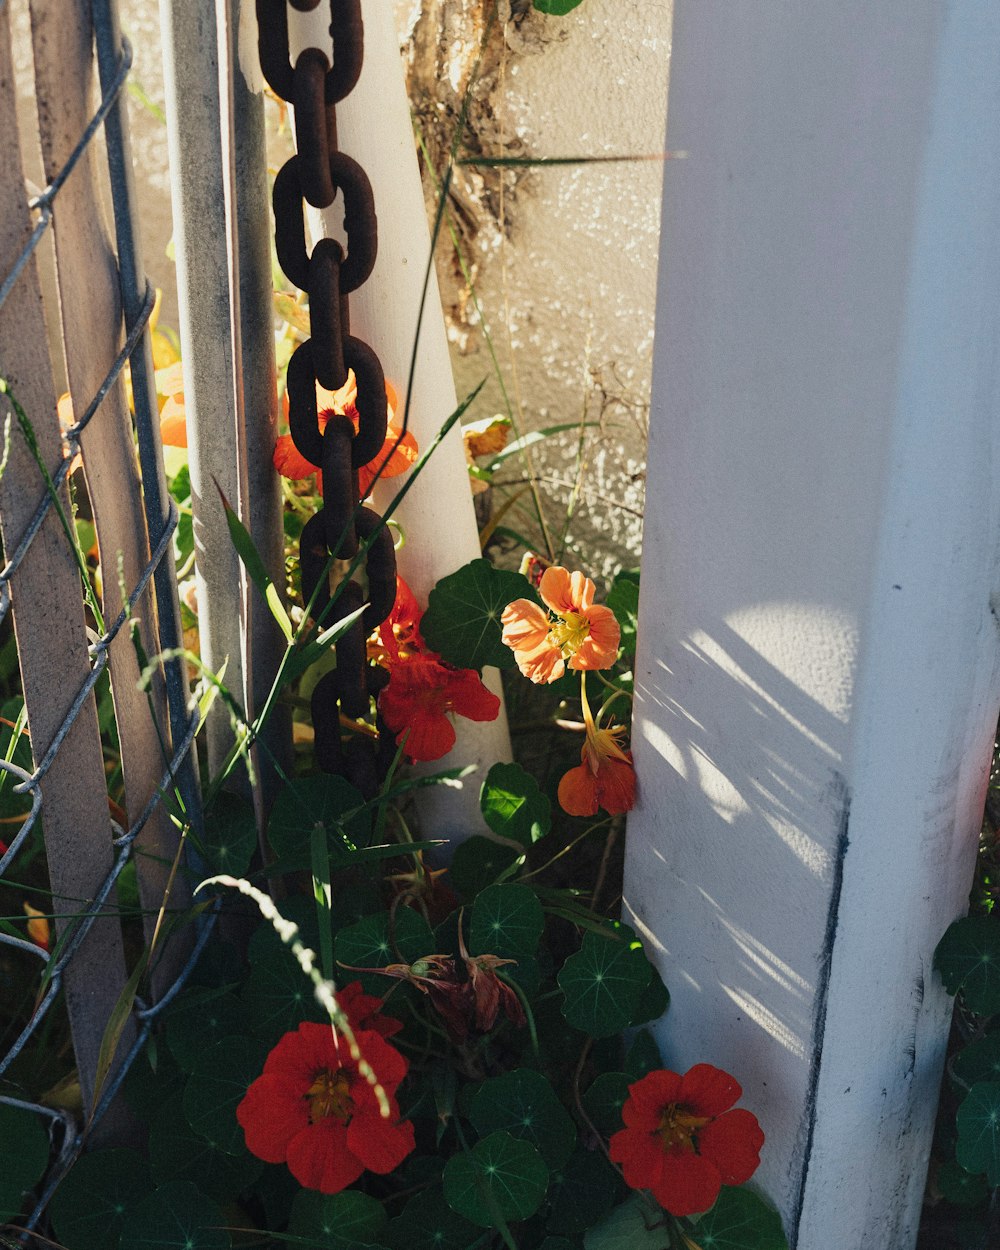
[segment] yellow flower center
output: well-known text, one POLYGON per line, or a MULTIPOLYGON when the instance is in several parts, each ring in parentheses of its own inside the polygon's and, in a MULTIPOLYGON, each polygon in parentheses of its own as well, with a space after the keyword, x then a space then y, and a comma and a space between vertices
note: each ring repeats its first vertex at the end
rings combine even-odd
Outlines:
POLYGON ((331 1116, 344 1124, 348 1123, 355 1107, 350 1096, 350 1082, 345 1072, 341 1069, 334 1073, 324 1070, 317 1074, 306 1095, 310 1103, 309 1117, 312 1124, 331 1116))
POLYGON ((551 628, 550 635, 563 654, 564 658, 568 658, 574 655, 588 638, 590 631, 590 623, 585 615, 571 612, 564 617, 559 619, 551 628))
POLYGON ((665 1150, 677 1147, 688 1153, 695 1153, 694 1137, 698 1130, 710 1122, 711 1117, 700 1117, 692 1115, 677 1104, 670 1104, 662 1112, 657 1133, 665 1150))

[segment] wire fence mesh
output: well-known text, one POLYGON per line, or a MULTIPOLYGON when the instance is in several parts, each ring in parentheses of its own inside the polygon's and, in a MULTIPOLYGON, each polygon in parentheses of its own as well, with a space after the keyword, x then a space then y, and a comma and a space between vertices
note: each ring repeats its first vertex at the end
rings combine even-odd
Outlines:
MULTIPOLYGON (((137 873, 144 871, 136 841, 159 805, 169 804, 177 826, 199 826, 199 799, 192 748, 201 713, 189 707, 173 559, 173 537, 179 514, 165 487, 148 328, 155 297, 141 270, 124 93, 132 58, 131 46, 120 33, 113 0, 93 0, 93 33, 101 90, 100 103, 60 171, 26 206, 35 217, 28 239, 0 278, 0 310, 9 302, 14 309, 34 255, 56 217, 59 193, 102 128, 106 142, 125 342, 93 398, 63 433, 64 456, 55 464, 46 464, 34 445, 31 421, 13 388, 0 383, 0 414, 6 421, 5 468, 12 439, 25 438, 40 471, 35 481, 14 483, 20 493, 40 491, 37 504, 12 546, 8 526, 4 568, 0 572, 0 629, 12 612, 16 623, 25 583, 12 595, 12 582, 24 573, 44 525, 56 514, 70 541, 65 512, 66 488, 87 428, 102 418, 102 404, 129 364, 134 406, 134 429, 151 554, 136 583, 122 592, 123 606, 109 626, 89 633, 88 670, 59 726, 47 742, 32 741, 32 768, 14 762, 21 726, 17 725, 0 757, 0 784, 30 807, 0 859, 0 885, 4 885, 28 848, 36 843, 45 814, 45 782, 67 747, 67 738, 109 666, 112 643, 123 630, 133 630, 137 605, 147 592, 155 596, 156 639, 162 661, 153 660, 149 669, 165 686, 169 726, 162 726, 163 755, 160 785, 124 825, 111 818, 101 836, 110 843, 112 866, 93 896, 79 902, 72 916, 61 916, 59 935, 52 952, 18 934, 9 923, 0 928, 0 948, 39 962, 37 992, 29 1016, 0 1055, 0 1103, 44 1117, 50 1126, 54 1158, 24 1228, 35 1229, 47 1202, 84 1143, 114 1103, 130 1065, 143 1046, 156 1019, 182 987, 211 933, 212 913, 205 912, 170 981, 150 1003, 136 996, 130 1011, 129 1041, 101 1081, 90 1075, 95 1101, 80 1116, 25 1095, 10 1071, 31 1041, 46 1027, 66 979, 96 923, 114 907, 114 891, 127 864, 138 859, 137 873)), ((18 635, 18 648, 44 643, 18 635)), ((5 0, 0 0, 0 26, 7 21, 5 0)), ((106 978, 107 970, 96 966, 88 974, 106 978)), ((113 992, 127 994, 124 983, 113 992)))

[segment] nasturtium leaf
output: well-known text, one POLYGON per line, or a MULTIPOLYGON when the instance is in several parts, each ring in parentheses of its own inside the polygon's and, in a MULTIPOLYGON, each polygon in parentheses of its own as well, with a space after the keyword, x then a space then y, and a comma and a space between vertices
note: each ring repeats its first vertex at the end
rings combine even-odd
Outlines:
POLYGON ((437 1185, 413 1197, 407 1204, 400 1217, 393 1221, 384 1237, 395 1250, 468 1250, 481 1235, 477 1227, 451 1208, 445 1200, 441 1187, 437 1185))
POLYGON ((566 1237, 558 1236, 547 1236, 541 1244, 538 1250, 578 1250, 580 1243, 572 1241, 566 1237))
POLYGON ((521 1068, 484 1081, 471 1102, 470 1118, 480 1136, 485 1137, 498 1130, 504 1130, 513 1137, 526 1141, 535 1147, 550 1170, 560 1168, 570 1156, 576 1141, 575 1124, 555 1093, 548 1079, 539 1072, 521 1068))
MULTIPOLYGON (((298 940, 314 951, 318 951, 319 941, 317 910, 313 899, 302 894, 291 894, 277 904, 282 917, 298 925, 298 940)), ((252 968, 257 961, 278 951, 283 952, 291 963, 295 962, 289 945, 283 942, 275 929, 268 922, 257 926, 250 938, 248 949, 248 962, 252 968)))
POLYGON ((386 1213, 381 1203, 366 1194, 353 1190, 327 1195, 315 1191, 302 1189, 293 1201, 288 1231, 292 1235, 310 1238, 313 1248, 329 1247, 338 1250, 346 1244, 358 1246, 379 1240, 387 1221, 386 1213))
POLYGON ((155 1071, 151 1066, 148 1047, 136 1058, 128 1072, 122 1087, 125 1100, 132 1111, 141 1121, 148 1122, 157 1110, 167 1104, 177 1105, 182 1094, 187 1075, 179 1066, 167 1047, 158 1045, 155 1071))
POLYGON ((651 968, 640 943, 626 926, 618 926, 616 937, 605 937, 592 932, 585 933, 580 951, 568 958, 556 979, 565 996, 563 1013, 570 1024, 593 1037, 606 1037, 632 1024, 644 991, 650 980, 651 968))
POLYGON ((946 989, 953 996, 961 989, 967 1008, 979 1014, 990 1015, 1000 1010, 1000 914, 968 916, 953 923, 943 936, 935 952, 934 963, 941 975, 946 989))
POLYGON ((637 1005, 636 1014, 632 1024, 640 1024, 657 1020, 666 1012, 670 999, 669 992, 658 971, 655 966, 651 964, 650 980, 637 1005))
POLYGON ((502 884, 488 887, 478 895, 472 909, 468 940, 468 948, 471 954, 493 954, 503 957, 531 956, 536 950, 544 928, 544 914, 538 898, 529 887, 516 884, 502 884))
POLYGON ((534 0, 534 7, 540 12, 551 15, 566 15, 581 4, 583 0, 534 0))
POLYGON ((312 983, 292 956, 284 950, 275 950, 251 963, 249 976, 243 991, 242 1000, 250 1017, 249 1030, 273 1046, 284 1033, 293 1031, 304 1021, 322 1022, 328 1019, 327 1013, 316 998, 312 983))
POLYGON ((979 1082, 974 1085, 959 1107, 956 1116, 958 1135, 956 1150, 957 1162, 972 1173, 985 1173, 991 1187, 1000 1186, 1000 1082, 979 1082))
POLYGON ((547 1226, 551 1232, 578 1236, 602 1220, 624 1195, 624 1186, 620 1176, 600 1149, 591 1151, 578 1146, 565 1166, 553 1176, 550 1192, 551 1209, 547 1226))
POLYGON ((393 983, 387 977, 355 972, 359 968, 378 968, 401 962, 409 964, 424 956, 435 953, 434 938, 428 923, 420 913, 411 908, 403 906, 396 909, 391 927, 388 912, 378 912, 340 930, 335 939, 335 959, 341 967, 339 974, 343 984, 358 978, 366 992, 384 996, 393 983))
POLYGON ((624 1069, 630 1083, 637 1081, 650 1072, 664 1067, 657 1044, 648 1029, 642 1029, 637 1032, 627 1052, 624 1063, 624 1069))
POLYGON ((225 1038, 243 1034, 250 1028, 251 1015, 246 1006, 233 993, 205 987, 196 987, 183 991, 170 1006, 165 1029, 166 1044, 179 1066, 187 1072, 191 1072, 207 1049, 225 1038))
POLYGON ((194 1184, 188 1181, 174 1181, 162 1186, 132 1209, 122 1233, 119 1250, 229 1250, 232 1244, 230 1234, 225 1227, 228 1221, 221 1208, 213 1201, 202 1194, 194 1184))
POLYGON ((158 1183, 189 1181, 196 1184, 205 1195, 217 1201, 227 1203, 257 1180, 265 1165, 242 1147, 239 1153, 224 1153, 214 1148, 189 1126, 177 1102, 163 1105, 153 1116, 149 1134, 149 1156, 154 1180, 158 1183))
POLYGON ((264 1043, 254 1038, 236 1036, 227 1038, 208 1049, 198 1061, 186 1086, 182 1101, 184 1113, 191 1128, 207 1140, 212 1147, 224 1153, 241 1154, 245 1148, 243 1131, 236 1119, 236 1107, 243 1099, 250 1084, 260 1076, 268 1051, 264 1043))
POLYGON ((458 845, 454 855, 447 879, 458 895, 468 901, 475 899, 479 893, 491 885, 519 859, 519 854, 514 848, 480 835, 474 835, 458 845))
POLYGON ((950 1072, 968 1087, 978 1082, 1000 1081, 1000 1034, 989 1034, 968 1044, 957 1052, 950 1066, 950 1072))
POLYGON ((115 1247, 131 1210, 154 1189, 150 1165, 135 1151, 123 1149, 113 1149, 82 1154, 60 1185, 49 1207, 56 1237, 69 1250, 106 1250, 115 1247))
POLYGON ((332 863, 341 867, 351 859, 349 843, 357 847, 367 846, 371 835, 371 819, 362 794, 341 776, 322 774, 314 776, 294 779, 282 789, 275 801, 268 823, 267 838, 276 855, 282 859, 300 860, 304 868, 309 866, 312 831, 317 822, 326 828, 332 863))
POLYGON ((700 1250, 787 1250, 787 1243, 779 1214, 752 1190, 723 1186, 715 1205, 697 1221, 693 1237, 700 1250))
POLYGON ((614 582, 607 596, 606 604, 613 612, 620 627, 621 639, 620 644, 623 656, 628 657, 635 655, 637 621, 639 597, 639 587, 636 582, 618 577, 614 582))
POLYGON ((244 956, 236 947, 233 942, 214 936, 212 941, 203 949, 188 980, 189 987, 200 986, 212 988, 231 987, 237 985, 243 976, 244 968, 244 956))
POLYGON ((486 664, 508 669, 516 664, 514 653, 501 640, 503 610, 514 600, 525 597, 537 603, 537 597, 531 585, 521 574, 498 569, 485 559, 476 559, 440 581, 430 593, 428 607, 421 620, 421 632, 429 648, 440 654, 444 660, 460 668, 480 669, 486 664))
POLYGON ((941 1165, 936 1174, 935 1181, 937 1190, 945 1200, 959 1206, 973 1206, 984 1200, 990 1191, 984 1175, 971 1173, 954 1161, 948 1161, 941 1165))
POLYGON ((628 1096, 628 1086, 636 1079, 622 1072, 606 1072, 599 1075, 586 1090, 581 1099, 584 1110, 596 1129, 603 1135, 608 1137, 623 1127, 622 1108, 628 1096))
POLYGON ((585 1250, 671 1250, 672 1244, 666 1217, 657 1214, 635 1193, 599 1223, 586 1231, 583 1239, 585 1250))
POLYGON ((239 877, 247 871, 257 844, 257 833, 255 817, 251 805, 239 796, 223 791, 217 795, 205 817, 203 835, 195 840, 195 848, 204 860, 207 874, 227 873, 239 877))
POLYGON ((0 1169, 0 1223, 23 1212, 22 1196, 36 1185, 47 1167, 49 1156, 49 1138, 38 1117, 27 1110, 0 1102, 0 1142, 5 1143, 3 1165, 0 1169))
POLYGON ((480 807, 486 823, 496 835, 514 840, 527 848, 544 836, 551 828, 551 803, 547 796, 543 794, 534 778, 516 763, 498 763, 491 767, 483 784, 480 795, 480 807))
POLYGON ((506 1221, 527 1219, 540 1207, 548 1187, 549 1173, 538 1151, 526 1141, 516 1139, 506 1132, 498 1131, 480 1141, 468 1151, 452 1156, 446 1164, 443 1175, 444 1194, 451 1207, 466 1218, 483 1228, 495 1228, 497 1213, 506 1221))

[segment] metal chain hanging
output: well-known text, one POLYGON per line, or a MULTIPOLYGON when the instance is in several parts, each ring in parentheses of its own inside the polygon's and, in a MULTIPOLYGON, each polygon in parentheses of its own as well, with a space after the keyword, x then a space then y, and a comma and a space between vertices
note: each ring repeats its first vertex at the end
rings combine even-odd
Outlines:
MULTIPOLYGON (((382 366, 373 348, 350 334, 348 296, 370 277, 377 253, 377 224, 372 187, 360 164, 337 148, 336 106, 356 86, 363 63, 363 26, 359 0, 330 0, 333 66, 320 48, 305 48, 291 66, 286 0, 257 0, 260 62, 265 77, 276 94, 294 106, 297 153, 280 169, 272 189, 278 262, 288 279, 308 294, 312 337, 296 349, 286 371, 290 434, 299 453, 322 470, 324 505, 306 524, 300 538, 302 593, 306 604, 316 594, 312 612, 318 619, 331 602, 330 573, 357 557, 360 542, 372 541, 366 558, 367 596, 353 579, 322 619, 327 626, 357 610, 367 598, 369 607, 336 646, 336 669, 320 679, 311 698, 316 758, 321 770, 345 776, 369 798, 394 748, 391 734, 378 719, 378 741, 359 731, 341 735, 341 712, 348 723, 366 717, 388 674, 367 662, 366 637, 390 614, 396 595, 396 566, 392 535, 376 512, 360 503, 358 471, 382 452, 387 432, 387 398, 382 366), (343 198, 347 254, 336 239, 323 238, 307 253, 303 200, 320 210, 331 206, 339 190, 343 198), (344 385, 352 368, 357 382, 358 429, 347 415, 332 415, 321 433, 318 420, 316 384, 333 391, 344 385)), ((321 0, 290 0, 299 11, 315 10, 321 0)))

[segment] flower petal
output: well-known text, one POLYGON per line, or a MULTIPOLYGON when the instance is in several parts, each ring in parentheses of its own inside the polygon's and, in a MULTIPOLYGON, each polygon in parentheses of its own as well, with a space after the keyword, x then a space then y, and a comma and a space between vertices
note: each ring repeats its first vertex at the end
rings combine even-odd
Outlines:
POLYGON ((166 401, 160 412, 160 428, 161 442, 167 446, 186 448, 188 444, 186 425, 186 419, 182 395, 179 402, 177 396, 171 396, 166 401))
POLYGON ((243 1128, 247 1149, 258 1158, 271 1163, 284 1163, 289 1142, 309 1124, 308 1103, 302 1096, 304 1089, 283 1075, 265 1073, 251 1084, 236 1110, 237 1120, 243 1128))
POLYGON ((347 1149, 347 1127, 329 1117, 309 1126, 292 1139, 288 1147, 286 1161, 292 1174, 304 1187, 329 1194, 339 1192, 358 1179, 364 1169, 362 1163, 347 1149))
POLYGON ((541 608, 532 601, 523 598, 512 601, 504 610, 501 616, 502 628, 502 642, 516 653, 519 651, 530 652, 546 643, 549 635, 549 618, 541 608))
POLYGON ((400 1121, 382 1117, 377 1111, 373 1114, 355 1115, 347 1128, 347 1148, 370 1171, 383 1174, 393 1171, 415 1148, 414 1128, 409 1120, 400 1121))
POLYGON ((569 667, 578 670, 591 670, 609 668, 616 660, 620 643, 620 627, 612 611, 601 605, 594 605, 585 614, 590 628, 588 636, 569 661, 569 667))
POLYGON ((536 684, 550 684, 562 677, 565 671, 565 665, 560 649, 555 644, 547 642, 531 651, 515 651, 515 657, 520 673, 536 684))
POLYGON ((539 591, 544 603, 555 613, 565 616, 571 612, 578 613, 585 612, 592 604, 595 591, 594 582, 579 572, 570 573, 562 566, 554 566, 544 571, 539 584, 539 591))
POLYGON ((598 804, 609 814, 620 814, 631 810, 635 803, 636 774, 630 758, 628 762, 623 762, 613 759, 603 759, 595 780, 598 804))
POLYGON ((566 813, 576 816, 594 816, 598 809, 598 785, 597 780, 589 768, 582 764, 566 772, 560 781, 557 794, 559 804, 566 813))
POLYGON ((685 1216, 705 1211, 713 1205, 721 1188, 721 1178, 718 1168, 708 1158, 677 1148, 666 1151, 661 1177, 650 1188, 659 1203, 670 1213, 676 1216, 685 1216))
POLYGON ((651 1132, 658 1128, 664 1108, 678 1101, 681 1089, 682 1078, 675 1072, 657 1068, 629 1086, 629 1095, 622 1109, 623 1120, 626 1125, 651 1132))
POLYGON ((709 1064, 696 1064, 682 1077, 682 1087, 678 1101, 695 1115, 715 1117, 728 1110, 742 1095, 741 1086, 731 1075, 709 1064))
POLYGON ((735 1109, 722 1114, 699 1131, 697 1140, 700 1153, 712 1160, 719 1169, 723 1183, 731 1185, 742 1185, 753 1175, 760 1163, 759 1153, 764 1141, 764 1135, 756 1118, 751 1112, 743 1109, 735 1109))
POLYGON ((467 669, 453 671, 447 687, 448 700, 451 708, 458 714, 468 719, 481 722, 495 720, 499 713, 500 699, 487 688, 476 671, 467 669))
POLYGON ((290 434, 280 435, 275 446, 272 460, 275 468, 282 476, 293 479, 305 478, 317 472, 318 467, 309 461, 297 450, 290 434))
POLYGON ((626 1128, 614 1134, 609 1140, 609 1156, 612 1161, 621 1165, 625 1181, 632 1189, 652 1188, 661 1182, 666 1156, 658 1140, 648 1133, 626 1128))
POLYGON ((364 465, 359 468, 359 487, 362 497, 366 497, 370 492, 376 476, 381 480, 398 476, 407 471, 414 465, 419 457, 419 447, 413 435, 408 431, 404 434, 399 426, 389 425, 383 448, 368 465, 364 465))

